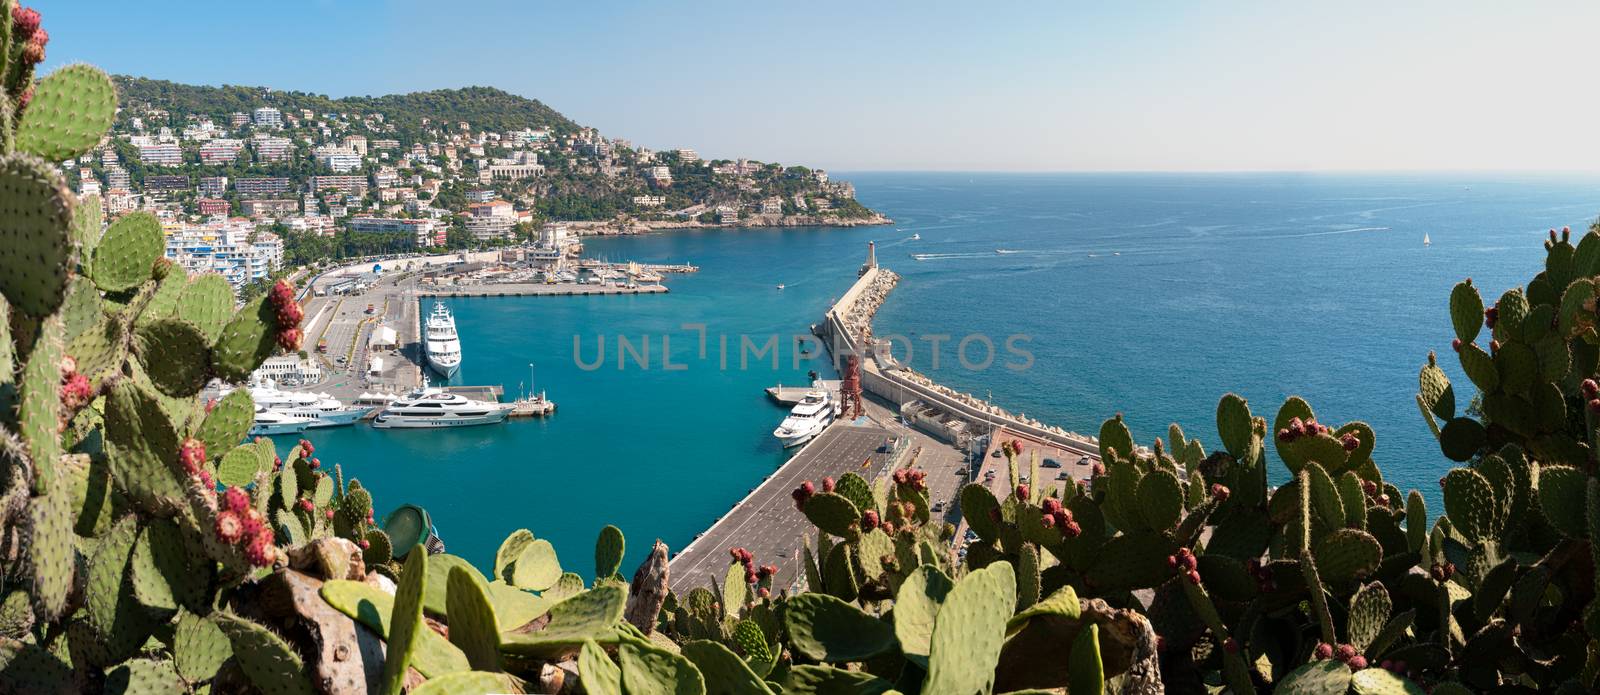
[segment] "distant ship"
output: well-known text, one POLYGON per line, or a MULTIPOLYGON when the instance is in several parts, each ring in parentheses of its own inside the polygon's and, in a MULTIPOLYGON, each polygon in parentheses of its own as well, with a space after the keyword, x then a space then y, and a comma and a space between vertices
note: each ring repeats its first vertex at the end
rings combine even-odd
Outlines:
POLYGON ((1020 251, 1000 248, 995 249, 995 254, 1011 254, 1020 253, 1020 251))
POLYGON ((436 303, 433 310, 426 323, 424 344, 426 357, 430 365, 446 378, 454 377, 462 361, 461 347, 453 317, 443 303, 436 303))
POLYGON ((1424 246, 1431 246, 1431 240, 1426 232, 1423 240, 1424 246))
POLYGON ((780 283, 776 285, 776 289, 779 290, 784 290, 785 288, 785 284, 781 283, 780 283))
POLYGON ((913 259, 917 261, 923 261, 927 260, 931 256, 928 254, 909 254, 913 259))
POLYGON ((913 240, 919 240, 921 239, 920 234, 921 233, 914 233, 910 239, 913 240))
POLYGON ((278 390, 270 380, 248 386, 253 403, 263 408, 278 413, 308 419, 307 427, 316 428, 349 425, 366 416, 373 408, 357 406, 346 407, 340 400, 325 394, 278 390))
POLYGON ((257 404, 252 425, 248 432, 249 436, 292 434, 303 433, 313 422, 312 418, 269 409, 257 404))

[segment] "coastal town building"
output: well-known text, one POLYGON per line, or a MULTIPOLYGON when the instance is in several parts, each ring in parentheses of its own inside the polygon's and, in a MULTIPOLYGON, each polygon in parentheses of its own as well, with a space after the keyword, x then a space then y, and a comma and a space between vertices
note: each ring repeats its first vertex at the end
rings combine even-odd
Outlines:
POLYGON ((236 192, 243 198, 273 197, 281 195, 290 191, 290 180, 286 177, 251 177, 238 179, 234 185, 236 192))
POLYGON ((292 216, 300 210, 300 202, 293 199, 258 199, 247 199, 241 202, 241 207, 245 216, 253 218, 292 216))
POLYGON ((272 136, 263 134, 256 134, 251 141, 251 145, 255 152, 256 161, 265 163, 290 161, 294 151, 293 143, 289 138, 272 136))
POLYGON ((669 186, 672 182, 672 176, 670 167, 664 165, 652 166, 647 175, 651 182, 658 186, 662 187, 669 186))
POLYGON ((231 209, 231 205, 228 200, 222 199, 202 198, 196 201, 196 205, 199 212, 202 216, 208 216, 227 215, 231 209))
POLYGON ((199 147, 200 163, 208 165, 221 165, 235 162, 244 146, 243 141, 234 139, 219 139, 212 140, 199 147))
POLYGON ((695 150, 686 148, 681 148, 676 151, 680 162, 685 163, 694 163, 700 161, 700 157, 695 150))
POLYGON ((666 202, 666 197, 659 195, 639 195, 633 197, 632 201, 635 206, 647 208, 658 208, 664 206, 666 202))
POLYGON ((340 193, 359 197, 365 196, 368 190, 367 178, 362 176, 342 175, 344 176, 311 176, 309 182, 310 191, 319 194, 329 191, 336 191, 340 193))
POLYGON ((203 197, 214 198, 221 198, 226 194, 228 183, 227 177, 217 176, 211 177, 202 177, 197 188, 198 194, 203 197))
POLYGON ((314 151, 314 156, 319 164, 338 173, 345 173, 353 171, 362 165, 362 157, 353 150, 342 146, 329 145, 318 146, 314 151))
POLYGON ((283 258, 283 240, 270 232, 257 231, 252 223, 220 220, 202 225, 177 224, 166 229, 165 256, 190 273, 216 272, 222 275, 236 287, 256 281, 265 281, 271 272, 281 267, 283 258))
POLYGON ((322 379, 322 371, 317 360, 310 358, 303 358, 298 354, 286 354, 267 358, 252 374, 252 381, 259 382, 269 379, 281 383, 287 381, 302 383, 313 383, 322 379))
POLYGON ((433 219, 415 219, 360 217, 353 217, 348 223, 351 232, 370 234, 392 234, 403 235, 412 240, 413 245, 420 247, 444 245, 445 230, 433 219))
POLYGON ((254 110, 252 116, 253 123, 259 127, 281 128, 283 125, 283 116, 279 109, 271 107, 262 107, 254 110))
POLYGON ((179 166, 184 162, 181 147, 176 143, 154 143, 139 147, 139 158, 144 164, 154 166, 179 166))
POLYGON ((517 219, 512 203, 501 200, 494 200, 483 203, 476 203, 469 206, 468 214, 464 221, 465 230, 476 240, 481 241, 510 238, 517 219))
POLYGON ((138 209, 139 197, 128 190, 123 188, 113 188, 106 191, 103 200, 107 217, 115 217, 138 209))
POLYGON ((189 175, 151 175, 145 177, 144 187, 147 192, 165 192, 185 190, 190 189, 191 181, 189 175))

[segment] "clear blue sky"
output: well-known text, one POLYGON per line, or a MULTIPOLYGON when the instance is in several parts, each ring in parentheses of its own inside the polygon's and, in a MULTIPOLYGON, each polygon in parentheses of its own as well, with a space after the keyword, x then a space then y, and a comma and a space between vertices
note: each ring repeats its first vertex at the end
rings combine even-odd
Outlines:
POLYGON ((375 94, 483 84, 538 98, 581 123, 652 148, 692 147, 711 157, 742 157, 843 169, 1068 170, 1591 169, 1600 158, 1599 4, 1591 0, 1518 3, 1465 0, 1429 2, 912 2, 869 0, 790 2, 543 2, 503 0, 281 0, 270 2, 143 0, 33 0, 52 35, 49 64, 83 60, 122 73, 193 83, 262 85, 334 95, 375 94))

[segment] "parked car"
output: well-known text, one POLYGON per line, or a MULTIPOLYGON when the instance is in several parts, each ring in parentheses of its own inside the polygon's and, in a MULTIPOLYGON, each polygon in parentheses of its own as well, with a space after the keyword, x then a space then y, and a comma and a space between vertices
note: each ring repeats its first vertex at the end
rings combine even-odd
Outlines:
POLYGON ((1044 468, 1061 468, 1062 464, 1057 460, 1053 458, 1045 458, 1041 464, 1044 468))

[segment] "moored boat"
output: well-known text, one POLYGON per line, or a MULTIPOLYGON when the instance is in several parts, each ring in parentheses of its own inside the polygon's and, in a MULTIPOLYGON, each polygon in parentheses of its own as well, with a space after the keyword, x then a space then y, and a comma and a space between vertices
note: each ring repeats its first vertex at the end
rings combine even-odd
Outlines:
POLYGON ((511 405, 493 402, 478 401, 434 387, 424 387, 385 406, 373 421, 373 426, 379 428, 439 428, 502 423, 513 409, 511 405))
POLYGON ((789 414, 773 432, 780 441, 785 449, 803 444, 822 432, 834 420, 838 413, 838 405, 826 390, 819 389, 807 393, 791 410, 789 414))
POLYGON ((444 304, 436 302, 432 312, 425 323, 424 350, 427 361, 436 371, 448 379, 457 374, 462 358, 461 347, 453 316, 444 304))

